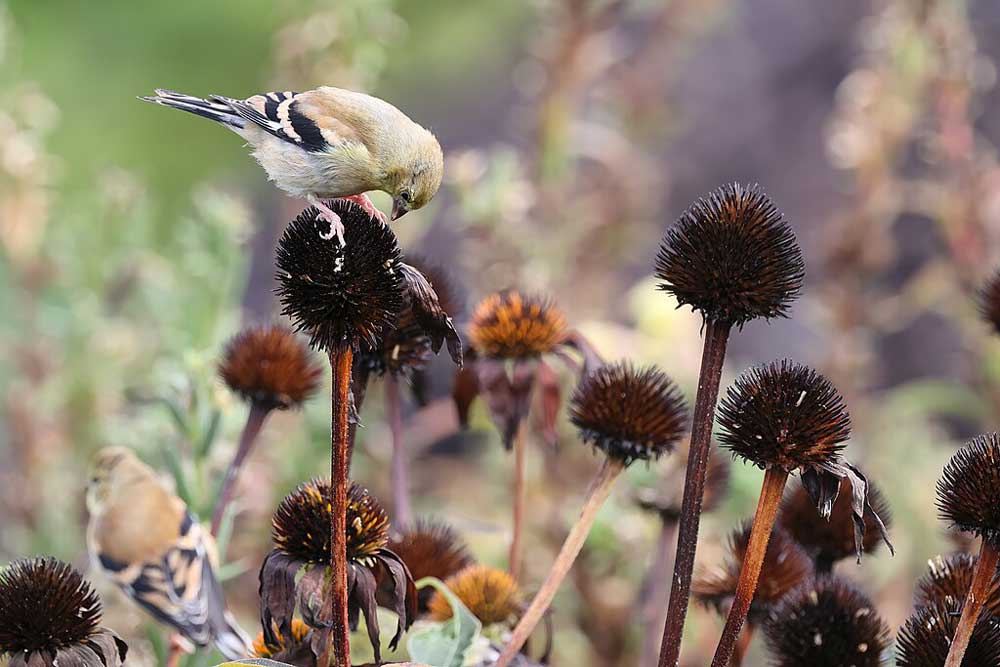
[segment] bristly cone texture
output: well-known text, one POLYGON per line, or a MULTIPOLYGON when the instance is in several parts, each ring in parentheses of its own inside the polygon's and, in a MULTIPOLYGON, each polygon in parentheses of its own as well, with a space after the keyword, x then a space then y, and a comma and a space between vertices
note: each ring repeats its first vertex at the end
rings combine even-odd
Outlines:
POLYGON ((394 327, 397 316, 405 305, 399 246, 393 232, 354 203, 339 199, 327 203, 341 218, 345 226, 345 246, 334 239, 324 239, 322 235, 329 231, 329 223, 321 219, 317 209, 310 207, 289 224, 279 241, 276 256, 278 292, 283 308, 282 313, 291 317, 297 330, 307 332, 313 347, 329 351, 341 345, 377 347, 383 334, 394 327))
POLYGON ((688 305, 701 313, 706 321, 740 326, 753 319, 785 316, 801 288, 804 276, 804 263, 792 230, 766 194, 756 186, 729 184, 714 191, 691 206, 668 230, 662 241, 656 261, 656 275, 661 281, 659 288, 673 295, 681 306, 688 305))
MULTIPOLYGON (((960 617, 948 609, 935 605, 930 605, 916 610, 899 631, 897 638, 897 667, 942 667, 945 663, 960 617)), ((987 614, 982 614, 974 629, 962 663, 963 667, 986 667, 1000 665, 1000 622, 987 614)))
POLYGON ((486 297, 475 308, 469 328, 469 332, 473 347, 482 355, 493 358, 516 359, 536 357, 551 351, 565 339, 566 323, 563 315, 550 299, 538 296, 522 294, 514 290, 505 290, 486 297))
POLYGON ((772 612, 765 626, 765 634, 774 667, 879 667, 886 664, 885 653, 891 642, 889 628, 878 615, 870 599, 844 581, 836 578, 825 577, 799 588, 784 598, 772 612))
POLYGON ((599 367, 581 381, 571 400, 570 419, 580 431, 581 438, 609 456, 628 464, 636 460, 654 460, 667 453, 671 452, 685 431, 687 424, 687 412, 684 399, 674 383, 661 371, 654 367, 638 369, 625 361, 599 367))
MULTIPOLYGON (((938 556, 929 560, 927 573, 916 583, 915 603, 918 607, 936 605, 958 614, 964 604, 973 580, 974 571, 978 560, 977 556, 965 553, 955 553, 944 556, 938 556)), ((1000 579, 995 575, 986 595, 985 610, 990 615, 1000 618, 1000 579)))
MULTIPOLYGON (((783 530, 776 527, 770 537, 757 587, 747 620, 755 624, 763 622, 776 604, 791 591, 811 578, 813 573, 812 561, 801 547, 783 530)), ((725 616, 735 595, 743 562, 745 558, 752 528, 752 521, 747 520, 730 534, 728 551, 722 565, 698 574, 692 583, 692 596, 704 606, 714 608, 720 615, 725 616)))
POLYGON ((309 349, 289 328, 278 325, 250 326, 234 336, 228 343, 219 364, 219 375, 229 388, 245 401, 260 403, 271 409, 286 409, 298 407, 314 394, 322 378, 323 367, 314 360, 309 349))
POLYGON ((826 378, 805 366, 784 360, 748 370, 738 377, 719 407, 718 419, 721 429, 719 440, 721 445, 761 468, 778 467, 788 472, 803 468, 822 468, 840 459, 840 453, 850 435, 850 419, 844 402, 834 386, 826 378))
POLYGON ((84 667, 116 667, 124 662, 128 647, 117 635, 101 627, 102 607, 98 595, 81 575, 69 565, 53 558, 29 558, 16 561, 0 571, 0 655, 9 655, 11 667, 32 666, 53 666, 59 663, 84 667))
POLYGON ((981 290, 979 296, 979 308, 981 316, 993 327, 994 332, 1000 334, 1000 271, 997 271, 986 283, 981 290))
MULTIPOLYGON (((446 585, 472 614, 485 626, 512 621, 520 613, 522 606, 521 594, 515 581, 507 572, 486 566, 473 565, 444 581, 446 585)), ((452 617, 452 611, 447 599, 439 592, 435 592, 429 603, 430 618, 437 621, 445 621, 452 617)))
MULTIPOLYGON (((466 545, 451 526, 442 522, 419 518, 414 525, 402 529, 399 534, 390 540, 389 548, 399 556, 406 565, 416 582, 428 576, 444 581, 473 564, 474 560, 466 545)), ((419 591, 418 601, 421 612, 426 612, 428 603, 435 590, 428 585, 419 591)))
POLYGON ((1000 497, 1000 434, 991 433, 978 436, 952 456, 937 484, 937 505, 940 517, 958 530, 978 535, 1000 549, 1000 504, 994 501, 1000 497))

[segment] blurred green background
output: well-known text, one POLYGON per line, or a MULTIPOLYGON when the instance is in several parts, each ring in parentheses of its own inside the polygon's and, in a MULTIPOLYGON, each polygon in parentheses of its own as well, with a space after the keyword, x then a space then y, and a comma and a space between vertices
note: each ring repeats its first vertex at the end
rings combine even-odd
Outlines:
MULTIPOLYGON (((492 290, 513 285, 549 293, 607 357, 660 363, 693 398, 700 353, 699 319, 655 290, 651 262, 664 228, 696 197, 729 180, 760 182, 790 219, 807 257, 807 286, 790 320, 750 324, 733 339, 724 383, 749 364, 789 355, 832 377, 848 399, 855 425, 850 454, 884 490, 893 509, 896 558, 881 553, 841 572, 859 581, 894 628, 909 614, 912 585, 928 558, 952 547, 933 509, 933 483, 957 443, 996 426, 1000 400, 1000 344, 976 315, 975 290, 1000 261, 1000 128, 995 63, 1000 51, 1000 6, 987 0, 897 0, 802 3, 791 0, 527 0, 503 2, 452 0, 317 0, 142 3, 7 0, 0 18, 0 561, 44 551, 86 568, 83 495, 87 458, 106 443, 131 446, 153 465, 188 481, 191 504, 205 515, 211 489, 234 449, 246 410, 214 378, 221 344, 243 323, 275 319, 271 252, 284 224, 304 206, 273 189, 235 136, 205 121, 138 102, 155 87, 233 96, 330 84, 373 92, 395 103, 438 135, 447 155, 446 182, 434 204, 396 225, 404 249, 441 262, 470 305, 492 290)), ((630 472, 556 603, 554 664, 636 665, 641 636, 637 593, 658 533, 657 520, 634 507, 632 487, 656 483, 665 463, 630 472)), ((475 408, 472 431, 456 438, 448 362, 433 367, 431 406, 406 412, 417 508, 455 523, 483 562, 504 566, 510 464, 482 406, 475 408)), ((278 500, 299 482, 326 469, 328 414, 319 399, 300 414, 281 414, 270 422, 241 484, 240 511, 227 552, 227 594, 244 627, 256 634, 256 571, 269 546, 269 516, 278 500)), ((539 585, 596 464, 562 418, 558 454, 533 437, 529 468, 531 520, 525 590, 539 585)), ((365 406, 355 477, 388 499, 389 444, 377 384, 365 406)), ((704 524, 700 562, 717 562, 722 538, 753 504, 761 474, 737 462, 728 499, 704 524)), ((105 597, 110 624, 133 642, 135 664, 152 664, 158 633, 92 572, 105 597)), ((694 609, 683 661, 704 665, 722 625, 713 614, 694 609)), ((762 647, 754 644, 748 664, 762 664, 762 647)))

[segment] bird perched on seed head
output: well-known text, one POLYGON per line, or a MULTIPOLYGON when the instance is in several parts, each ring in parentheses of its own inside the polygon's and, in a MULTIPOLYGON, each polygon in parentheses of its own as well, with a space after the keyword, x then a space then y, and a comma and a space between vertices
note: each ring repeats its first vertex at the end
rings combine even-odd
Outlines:
POLYGON ((107 447, 98 452, 92 464, 87 493, 87 504, 90 515, 87 538, 92 561, 131 598, 158 620, 172 627, 193 643, 203 647, 213 642, 228 659, 245 658, 250 652, 250 640, 226 610, 222 590, 214 571, 214 544, 182 501, 165 487, 150 468, 125 447, 107 447))
POLYGON ((440 187, 443 171, 443 155, 439 144, 433 134, 410 119, 393 105, 375 97, 334 87, 325 86, 306 92, 275 92, 260 94, 241 100, 215 95, 205 99, 161 89, 153 96, 139 99, 193 113, 218 122, 242 136, 253 149, 254 156, 277 186, 291 195, 306 198, 331 223, 330 238, 335 234, 343 245, 343 226, 338 215, 320 199, 353 198, 374 217, 382 217, 363 193, 380 189, 393 197, 392 220, 427 204, 440 187))

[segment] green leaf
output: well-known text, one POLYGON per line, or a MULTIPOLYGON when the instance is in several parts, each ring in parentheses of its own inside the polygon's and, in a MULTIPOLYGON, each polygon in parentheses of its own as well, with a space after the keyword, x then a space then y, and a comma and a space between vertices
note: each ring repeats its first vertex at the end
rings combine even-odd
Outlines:
POLYGON ((452 609, 452 618, 446 622, 428 624, 410 631, 407 640, 407 648, 412 661, 436 667, 462 667, 467 651, 472 645, 481 631, 481 623, 441 581, 432 577, 426 577, 415 583, 418 588, 430 585, 444 595, 452 609))
POLYGON ((220 425, 222 414, 218 408, 212 410, 208 426, 201 440, 198 450, 202 458, 207 458, 216 440, 220 425))
POLYGON ((189 483, 181 461, 175 448, 169 442, 161 447, 162 454, 166 464, 173 478, 178 496, 190 507, 194 504, 189 483))

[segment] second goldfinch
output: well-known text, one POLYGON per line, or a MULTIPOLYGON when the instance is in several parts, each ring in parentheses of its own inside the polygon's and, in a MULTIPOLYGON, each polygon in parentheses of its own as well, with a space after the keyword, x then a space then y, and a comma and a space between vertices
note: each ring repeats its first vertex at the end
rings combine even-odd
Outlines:
POLYGON ((90 515, 87 538, 92 561, 131 598, 158 620, 168 625, 198 646, 216 645, 228 659, 246 658, 250 650, 250 640, 227 611, 221 587, 214 570, 214 544, 181 499, 167 489, 148 466, 139 460, 131 450, 121 447, 109 447, 99 451, 93 461, 87 493, 87 504, 90 515))
POLYGON ((338 88, 325 86, 306 92, 269 92, 241 100, 215 95, 205 99, 158 88, 155 96, 139 98, 146 101, 186 111, 214 120, 242 136, 252 148, 254 156, 277 186, 292 195, 305 198, 331 223, 330 237, 336 235, 343 244, 343 226, 338 216, 320 199, 351 198, 359 202, 374 216, 380 216, 363 193, 376 190, 387 192, 393 200, 391 219, 396 220, 407 212, 422 207, 434 197, 441 183, 443 171, 443 156, 439 143, 432 133, 413 121, 391 104, 373 96, 338 88))

